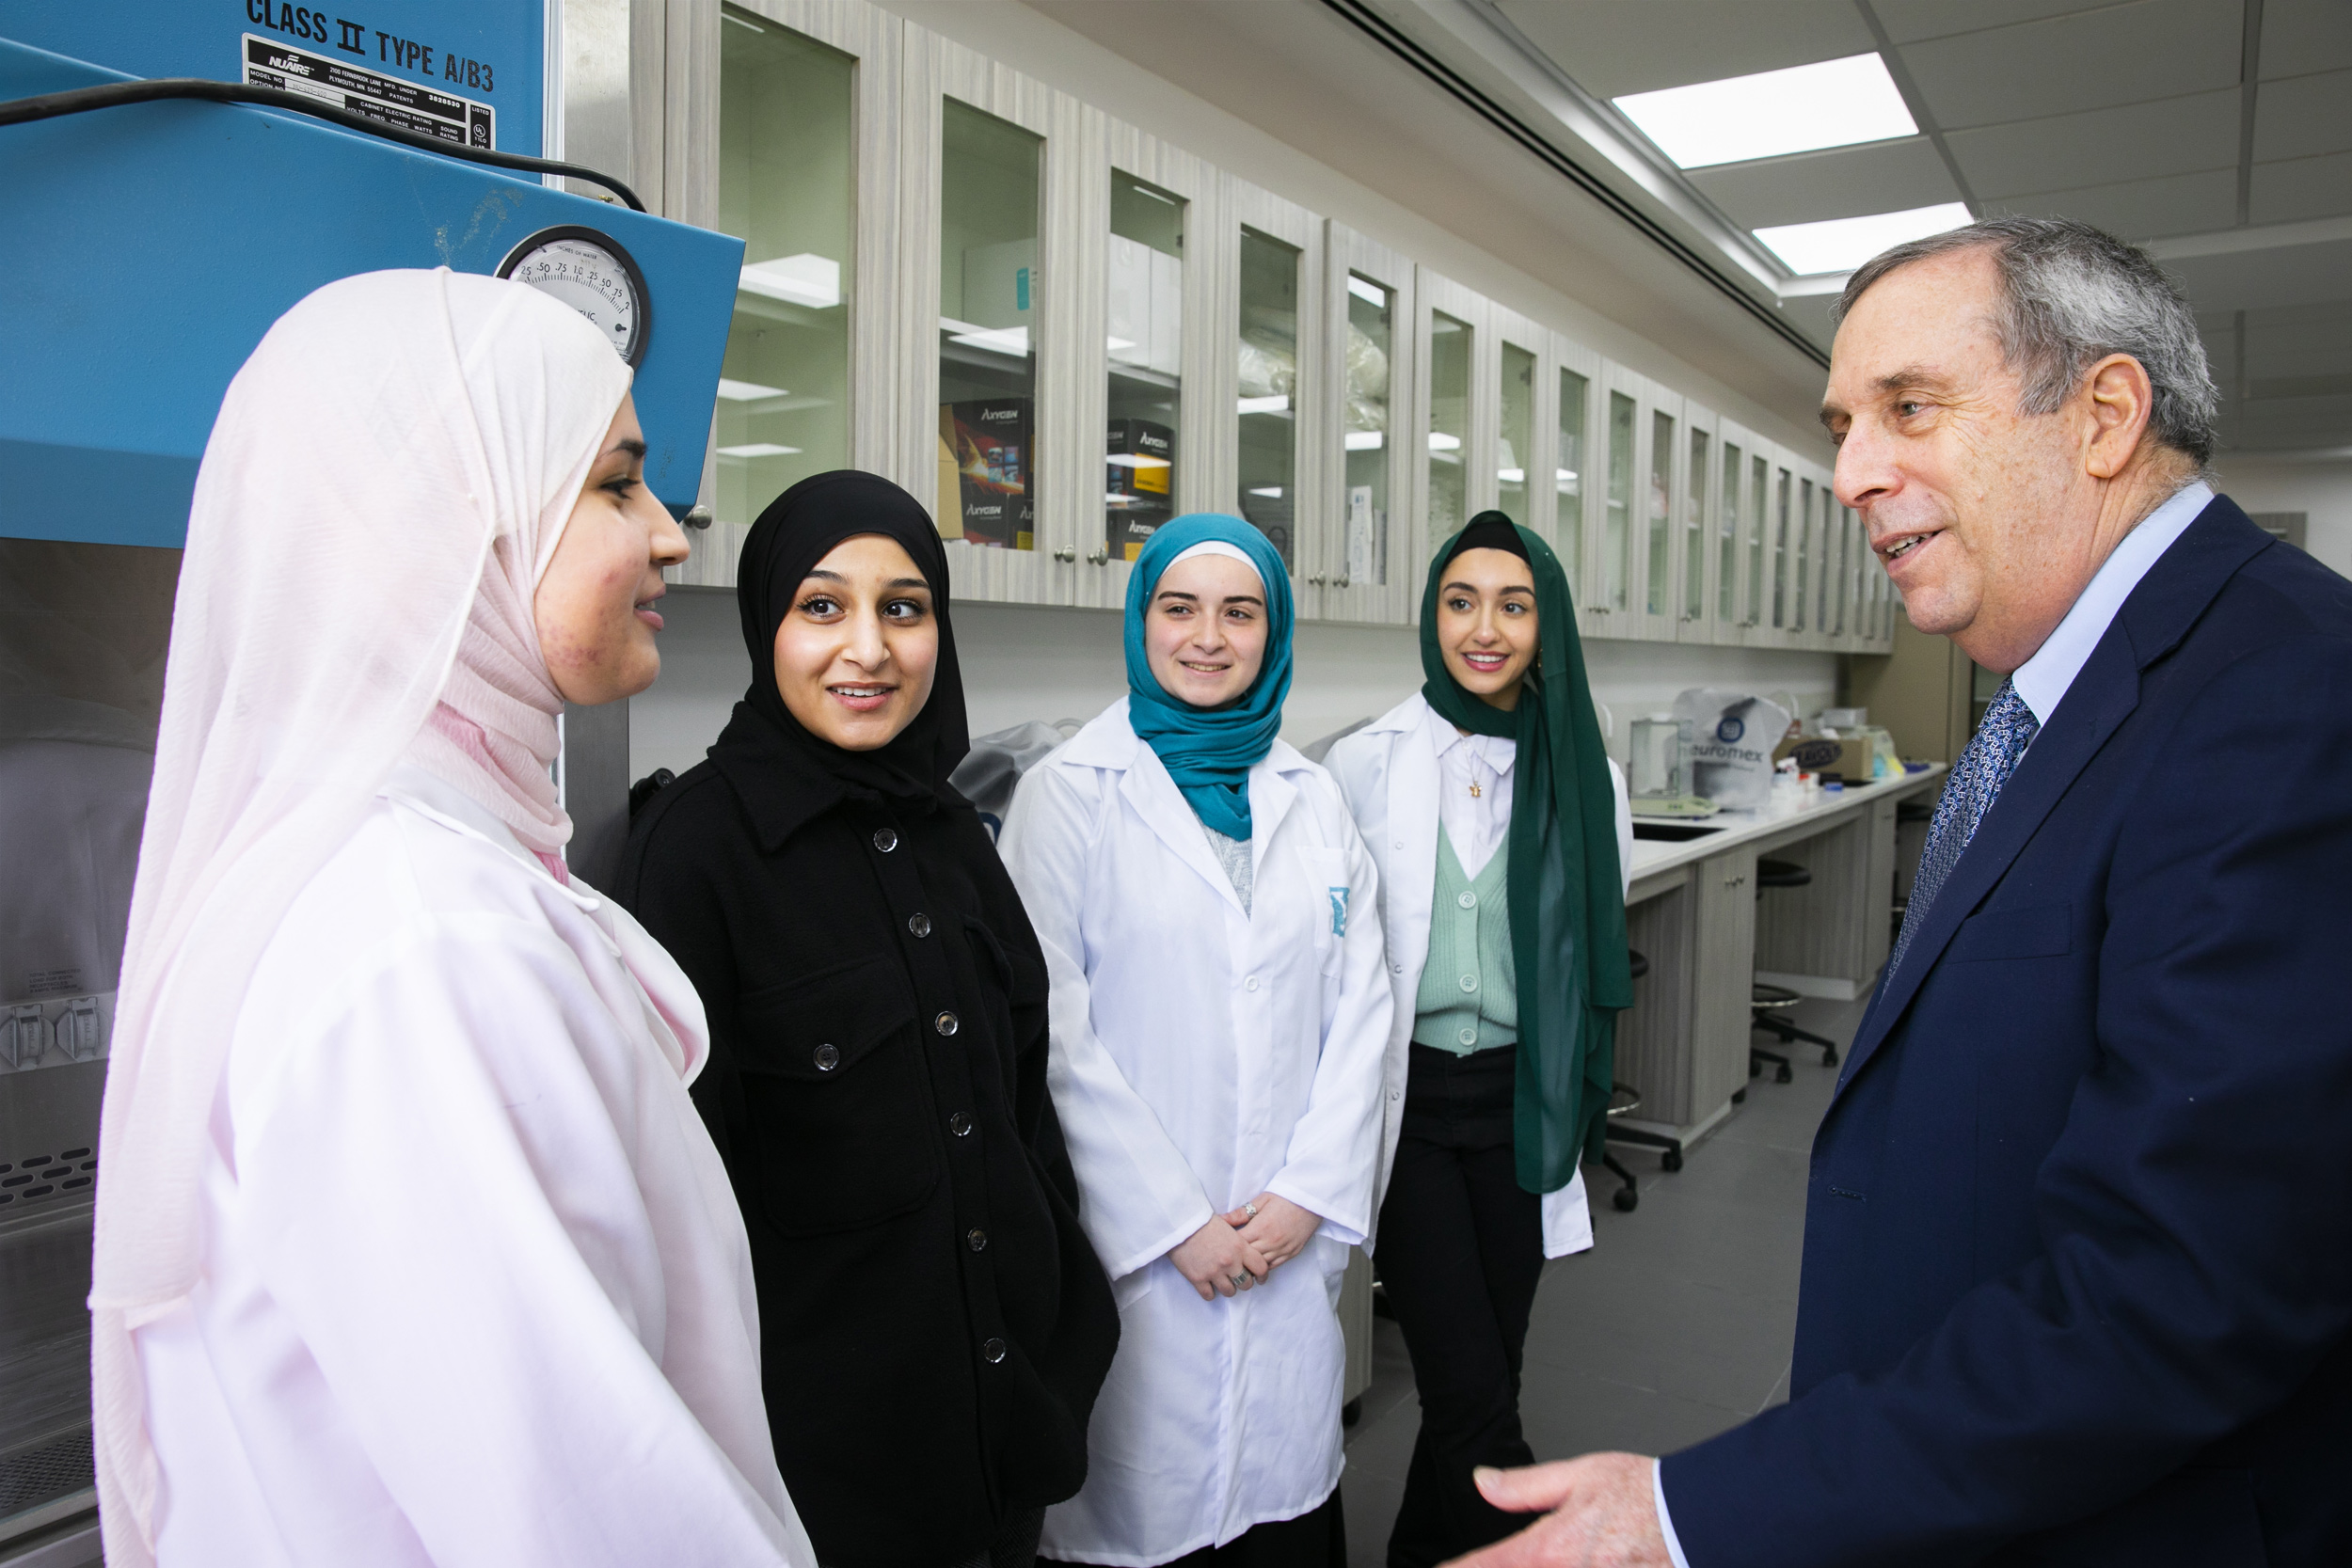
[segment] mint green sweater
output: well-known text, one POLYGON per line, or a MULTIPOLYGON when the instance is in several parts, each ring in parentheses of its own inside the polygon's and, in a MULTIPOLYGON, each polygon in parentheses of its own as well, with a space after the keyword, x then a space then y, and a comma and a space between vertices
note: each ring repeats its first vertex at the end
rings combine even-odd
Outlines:
POLYGON ((1440 824, 1428 950, 1416 1000, 1412 1041, 1460 1054, 1516 1043, 1517 1000, 1507 899, 1507 850, 1500 847, 1475 879, 1466 876, 1445 831, 1440 824))

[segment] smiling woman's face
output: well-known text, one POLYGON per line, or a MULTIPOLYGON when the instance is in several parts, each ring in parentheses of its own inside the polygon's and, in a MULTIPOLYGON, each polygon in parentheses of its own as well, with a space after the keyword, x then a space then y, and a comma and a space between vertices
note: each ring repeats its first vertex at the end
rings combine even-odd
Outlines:
POLYGON ((846 751, 871 751, 889 743, 919 715, 930 695, 939 651, 939 635, 933 594, 902 545, 885 535, 860 535, 843 541, 823 558, 800 585, 775 636, 774 669, 777 687, 788 712, 812 734, 846 751))
POLYGON ((1532 569, 1525 561, 1507 551, 1488 547, 1465 550, 1446 564, 1440 584, 1437 620, 1438 641, 1448 669, 1465 689, 1495 707, 1515 709, 1525 676, 1539 650, 1539 628, 1532 569))
POLYGON ((1263 585, 1251 566, 1225 556, 1205 555, 1176 562, 1161 575, 1146 612, 1144 634, 1147 662, 1165 692, 1195 707, 1217 707, 1245 694, 1263 666, 1269 632, 1263 585))

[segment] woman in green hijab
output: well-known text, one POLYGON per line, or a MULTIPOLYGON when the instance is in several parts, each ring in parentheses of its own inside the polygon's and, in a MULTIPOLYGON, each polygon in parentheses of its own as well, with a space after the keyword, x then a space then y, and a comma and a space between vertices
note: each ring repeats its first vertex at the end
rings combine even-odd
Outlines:
POLYGON ((1548 545, 1498 512, 1485 512, 1442 546, 1430 571, 1420 621, 1425 685, 1389 714, 1337 744, 1326 760, 1377 861, 1395 1018, 1390 1055, 1390 1172, 1375 1232, 1382 1280, 1413 1362, 1422 1420, 1389 1552, 1389 1568, 1425 1568, 1510 1534, 1526 1521, 1486 1503, 1470 1480, 1473 1467, 1530 1463, 1517 1407, 1522 1350, 1543 1259, 1591 1244, 1579 1156, 1597 1154, 1610 1086, 1615 1013, 1630 1004, 1623 905, 1632 836, 1623 777, 1605 755, 1586 680, 1567 577, 1548 545))

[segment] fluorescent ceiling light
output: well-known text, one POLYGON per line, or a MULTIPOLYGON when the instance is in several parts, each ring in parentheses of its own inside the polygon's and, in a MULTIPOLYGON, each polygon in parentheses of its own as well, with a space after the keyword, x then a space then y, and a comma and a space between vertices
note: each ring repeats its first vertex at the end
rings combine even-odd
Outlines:
POLYGON ((1431 432, 1428 437, 1428 447, 1433 451, 1457 451, 1461 445, 1460 437, 1439 432, 1431 432))
POLYGON ((1138 347, 1136 341, 1111 335, 1106 338, 1106 347, 1108 352, 1115 353, 1138 347))
POLYGON ((1274 499, 1279 499, 1285 493, 1281 487, 1272 487, 1251 488, 1247 492, 1253 496, 1274 499))
POLYGON ((1241 415, 1274 413, 1281 413, 1289 410, 1291 401, 1286 394, 1262 397, 1243 397, 1238 400, 1237 410, 1241 415))
POLYGON ((1513 484, 1524 483, 1525 478, 1523 469, 1516 467, 1506 467, 1498 469, 1498 478, 1500 483, 1513 484))
POLYGON ((1556 471, 1556 481, 1562 483, 1573 483, 1579 479, 1579 474, 1575 471, 1558 467, 1556 471))
POLYGON ((1918 130, 1878 54, 1872 53, 1787 69, 1615 98, 1615 105, 1679 167, 1688 169, 1913 135, 1918 130))
POLYGON ((765 442, 717 448, 718 455, 733 459, 745 460, 776 456, 800 454, 802 450, 794 447, 765 442))
POLYGON ((1756 230, 1753 234, 1798 276, 1851 271, 1890 246, 1936 234, 1969 223, 1972 216, 1963 203, 1950 202, 1919 209, 1756 230))
POLYGON ((743 266, 739 286, 741 291, 817 309, 834 308, 841 303, 839 261, 809 252, 743 266))
POLYGON ((1164 468, 1171 467, 1170 460, 1152 455, 1110 454, 1106 459, 1107 465, 1137 469, 1152 468, 1164 468))
POLYGON ((722 377, 718 383, 717 395, 720 399, 739 402, 748 402, 787 395, 787 389, 722 377))
POLYGON ((1388 292, 1380 286, 1351 273, 1348 278, 1348 289, 1350 293, 1376 307, 1385 307, 1388 303, 1388 292))
POLYGON ((1384 446, 1383 433, 1378 431, 1356 431, 1345 433, 1344 445, 1346 451, 1378 451, 1384 446))

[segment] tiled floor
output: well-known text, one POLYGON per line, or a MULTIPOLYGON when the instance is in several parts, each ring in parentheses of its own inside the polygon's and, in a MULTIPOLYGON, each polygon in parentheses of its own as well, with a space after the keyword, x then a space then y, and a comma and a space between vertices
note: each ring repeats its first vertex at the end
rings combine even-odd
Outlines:
MULTIPOLYGON (((1661 1172, 1656 1155, 1618 1146, 1619 1156, 1639 1180, 1641 1202, 1632 1213, 1620 1213, 1608 1200, 1615 1180, 1589 1166, 1597 1245, 1546 1266, 1527 1343, 1521 1408, 1526 1433, 1539 1460, 1609 1449, 1655 1453, 1689 1446, 1786 1397, 1798 1284, 1808 1149, 1836 1077, 1808 1047, 1794 1053, 1795 1082, 1780 1086, 1769 1074, 1752 1081, 1746 1104, 1690 1152, 1679 1173, 1661 1172)), ((1419 1421, 1409 1363, 1393 1322, 1375 1319, 1375 1376, 1348 1440, 1343 1489, 1351 1568, 1381 1568, 1419 1421)), ((1845 1044, 1865 1005, 1809 1001, 1794 1010, 1798 1024, 1845 1044)))

